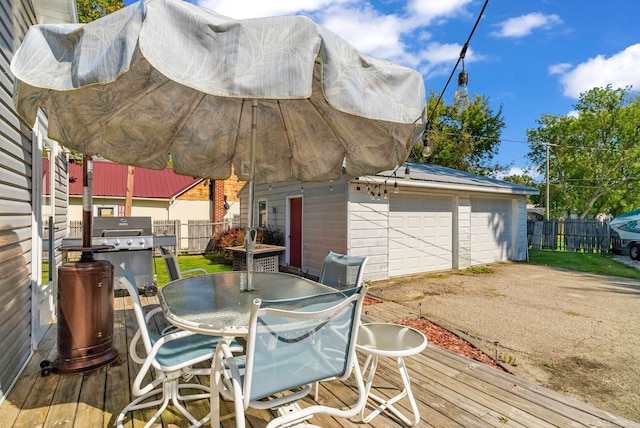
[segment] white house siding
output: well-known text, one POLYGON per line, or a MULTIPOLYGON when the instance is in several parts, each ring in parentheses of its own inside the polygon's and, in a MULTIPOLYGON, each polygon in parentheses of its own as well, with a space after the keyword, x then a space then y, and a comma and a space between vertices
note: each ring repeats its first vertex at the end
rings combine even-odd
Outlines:
MULTIPOLYGON (((266 200, 268 204, 268 225, 279 227, 286 235, 287 198, 293 196, 303 197, 303 270, 312 275, 319 274, 323 257, 328 250, 369 257, 363 279, 374 281, 396 276, 450 269, 464 269, 470 266, 504 260, 525 260, 527 255, 525 194, 512 194, 509 189, 478 185, 472 180, 470 184, 429 184, 416 180, 402 186, 399 194, 388 192, 388 199, 372 200, 366 190, 366 183, 347 184, 343 180, 333 184, 333 194, 330 190, 331 183, 285 183, 257 186, 255 192, 255 201, 266 200), (346 210, 345 223, 342 227, 341 210, 346 210), (344 244, 339 240, 346 237, 344 244)), ((242 223, 247 224, 247 188, 241 192, 242 223)))
POLYGON ((464 269, 472 265, 471 233, 472 229, 471 218, 471 201, 468 195, 457 197, 457 216, 453 217, 457 219, 457 252, 454 248, 453 269, 464 269))
POLYGON ((400 193, 400 195, 392 194, 389 199, 389 276, 394 276, 449 269, 453 267, 453 252, 454 197, 442 195, 408 194, 400 193))
POLYGON ((515 258, 514 260, 519 261, 528 260, 528 250, 527 227, 527 221, 526 196, 520 196, 514 201, 515 209, 517 213, 515 217, 515 227, 517 228, 516 247, 517 248, 515 258))
POLYGON ((31 355, 31 326, 32 216, 32 179, 31 175, 32 151, 31 130, 19 120, 14 110, 12 101, 13 81, 9 66, 15 48, 23 37, 29 25, 35 22, 35 14, 28 0, 3 2, 0 6, 0 350, 0 402, 2 402, 13 383, 31 355))
MULTIPOLYGON (((254 192, 254 220, 258 220, 258 201, 267 201, 267 226, 278 228, 285 235, 285 245, 288 249, 287 229, 288 213, 288 197, 302 197, 302 229, 303 237, 302 260, 302 271, 312 275, 318 276, 325 256, 331 250, 337 252, 345 252, 347 247, 346 226, 346 181, 338 181, 331 183, 275 183, 270 186, 265 184, 255 185, 254 192)), ((240 192, 241 204, 241 224, 246 226, 248 217, 248 189, 246 185, 240 192)), ((281 264, 285 264, 289 257, 285 253, 280 260, 281 264)))
POLYGON ((351 184, 348 191, 349 195, 347 224, 347 234, 348 238, 346 254, 358 256, 367 256, 368 259, 362 279, 373 281, 388 278, 388 257, 389 247, 388 242, 389 218, 388 201, 383 199, 379 200, 371 200, 367 192, 355 190, 355 185, 351 184))
POLYGON ((333 186, 333 191, 329 191, 326 185, 307 189, 306 184, 303 200, 303 251, 302 258, 303 270, 314 276, 319 276, 324 258, 331 251, 342 253, 346 252, 347 242, 347 214, 346 201, 344 189, 346 183, 338 183, 333 186))
POLYGON ((471 199, 471 265, 475 265, 513 259, 516 255, 515 240, 517 231, 514 227, 514 220, 517 216, 517 212, 514 213, 513 198, 480 198, 476 197, 471 199))
MULTIPOLYGON (((131 210, 131 215, 138 217, 151 217, 152 221, 180 220, 185 223, 189 220, 202 220, 210 218, 210 214, 211 206, 209 201, 193 200, 177 200, 172 203, 167 199, 154 198, 142 199, 136 198, 131 210)), ((97 197, 94 194, 93 201, 93 205, 94 215, 98 215, 98 207, 111 207, 124 212, 125 198, 119 198, 97 197)), ((83 214, 82 198, 78 196, 73 196, 69 202, 69 211, 68 215, 70 221, 81 221, 83 214)))
POLYGON ((62 239, 66 237, 68 233, 68 205, 69 201, 68 194, 68 161, 66 153, 60 151, 55 159, 55 169, 53 177, 55 178, 54 193, 54 213, 55 243, 54 241, 56 265, 60 264, 62 260, 62 255, 60 249, 62 245, 62 239))

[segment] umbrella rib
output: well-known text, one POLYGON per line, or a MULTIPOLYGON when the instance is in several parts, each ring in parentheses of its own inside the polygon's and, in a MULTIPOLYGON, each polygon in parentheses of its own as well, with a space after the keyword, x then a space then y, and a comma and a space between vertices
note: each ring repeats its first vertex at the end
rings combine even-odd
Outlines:
POLYGON ((176 136, 180 133, 193 114, 193 113, 200 105, 206 96, 208 94, 200 92, 196 92, 196 96, 190 105, 189 109, 189 113, 187 115, 183 115, 174 132, 171 137, 169 146, 171 146, 175 140, 176 136))
POLYGON ((130 108, 131 106, 136 104, 137 102, 150 93, 160 88, 169 82, 168 80, 164 80, 155 85, 152 86, 143 93, 136 97, 132 99, 121 107, 118 110, 111 114, 111 119, 105 122, 104 130, 110 124, 111 120, 119 116, 123 112, 130 108))

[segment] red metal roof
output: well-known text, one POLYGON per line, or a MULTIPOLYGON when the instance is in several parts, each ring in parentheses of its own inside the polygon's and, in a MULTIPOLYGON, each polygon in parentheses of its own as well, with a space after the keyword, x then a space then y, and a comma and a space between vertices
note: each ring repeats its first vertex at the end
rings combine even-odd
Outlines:
MULTIPOLYGON (((135 167, 134 175, 133 198, 149 198, 170 199, 179 195, 201 181, 203 179, 176 174, 171 167, 163 170, 153 170, 135 167)), ((92 193, 94 197, 125 197, 127 177, 127 166, 109 161, 99 160, 93 160, 92 193)), ((82 196, 83 170, 81 164, 69 163, 69 194, 82 196)), ((48 168, 47 162, 43 162, 43 167, 48 168)))

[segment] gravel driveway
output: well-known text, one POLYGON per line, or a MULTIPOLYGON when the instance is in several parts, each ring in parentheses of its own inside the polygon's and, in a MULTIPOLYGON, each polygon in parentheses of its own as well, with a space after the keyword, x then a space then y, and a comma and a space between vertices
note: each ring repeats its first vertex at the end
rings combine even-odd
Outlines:
POLYGON ((474 344, 509 365, 513 374, 640 423, 640 366, 638 362, 640 349, 640 281, 595 275, 521 263, 492 264, 493 273, 469 274, 465 272, 452 272, 405 277, 373 283, 370 293, 406 305, 418 311, 419 306, 424 316, 453 331, 459 331, 471 337, 474 344))

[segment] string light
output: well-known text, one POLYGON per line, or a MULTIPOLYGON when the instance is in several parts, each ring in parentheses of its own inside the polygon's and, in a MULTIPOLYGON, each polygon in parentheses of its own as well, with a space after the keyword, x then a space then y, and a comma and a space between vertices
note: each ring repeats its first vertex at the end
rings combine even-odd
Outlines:
POLYGON ((453 96, 453 100, 454 104, 457 109, 462 109, 466 107, 469 103, 468 90, 468 74, 464 67, 464 57, 466 50, 466 46, 465 46, 461 55, 462 71, 458 75, 457 82, 458 86, 453 96))

